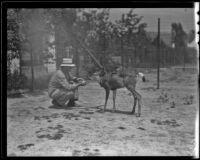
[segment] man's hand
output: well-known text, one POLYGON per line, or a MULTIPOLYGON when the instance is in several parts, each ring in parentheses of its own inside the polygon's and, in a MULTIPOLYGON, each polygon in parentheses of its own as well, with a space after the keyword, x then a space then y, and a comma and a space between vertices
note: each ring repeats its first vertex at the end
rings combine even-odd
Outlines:
POLYGON ((72 84, 76 86, 76 88, 80 86, 85 86, 86 85, 86 81, 80 81, 82 82, 74 83, 72 84))
POLYGON ((86 85, 86 81, 82 78, 77 78, 76 80, 77 80, 79 84, 80 82, 81 87, 82 86, 86 85))
POLYGON ((76 80, 79 82, 84 81, 84 79, 82 78, 77 78, 76 80))
POLYGON ((73 81, 71 81, 71 84, 73 84, 77 86, 75 87, 84 86, 86 85, 86 81, 82 78, 73 77, 73 81))
POLYGON ((82 80, 84 81, 81 81, 81 86, 85 86, 86 85, 86 81, 82 80))
POLYGON ((82 78, 73 77, 72 80, 73 81, 77 83, 77 82, 81 82, 85 80, 82 78))

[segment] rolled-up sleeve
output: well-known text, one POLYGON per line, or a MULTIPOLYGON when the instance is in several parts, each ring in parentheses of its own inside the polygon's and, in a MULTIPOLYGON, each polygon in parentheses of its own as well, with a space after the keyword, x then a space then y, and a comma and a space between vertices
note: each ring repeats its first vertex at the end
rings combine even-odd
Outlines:
POLYGON ((64 75, 64 73, 63 75, 60 71, 57 75, 57 80, 58 82, 61 86, 63 88, 70 91, 76 89, 76 85, 72 84, 69 83, 64 75))

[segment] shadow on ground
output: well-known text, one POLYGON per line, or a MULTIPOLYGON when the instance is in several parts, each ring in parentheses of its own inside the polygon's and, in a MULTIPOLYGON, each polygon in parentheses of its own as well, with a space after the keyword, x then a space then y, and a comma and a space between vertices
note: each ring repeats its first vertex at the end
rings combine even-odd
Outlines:
POLYGON ((61 107, 56 105, 52 105, 47 108, 54 109, 58 109, 67 110, 71 110, 76 107, 61 107))
MULTIPOLYGON (((133 115, 131 111, 129 112, 130 111, 125 111, 115 110, 115 112, 112 111, 114 110, 110 109, 106 109, 105 112, 118 113, 119 114, 133 115)), ((99 110, 96 112, 103 113, 104 113, 103 110, 99 110)))
POLYGON ((45 90, 37 90, 33 91, 32 92, 30 91, 26 93, 30 96, 35 96, 35 97, 44 95, 47 91, 45 90))
POLYGON ((25 96, 23 94, 19 93, 20 94, 15 94, 7 95, 7 98, 24 98, 25 96))

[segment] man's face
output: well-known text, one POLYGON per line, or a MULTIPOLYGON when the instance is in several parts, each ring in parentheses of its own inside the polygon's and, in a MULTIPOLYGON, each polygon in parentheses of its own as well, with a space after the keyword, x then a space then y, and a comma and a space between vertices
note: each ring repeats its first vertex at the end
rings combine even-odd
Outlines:
POLYGON ((71 69, 71 67, 65 66, 61 68, 63 69, 62 70, 65 74, 70 73, 71 69))

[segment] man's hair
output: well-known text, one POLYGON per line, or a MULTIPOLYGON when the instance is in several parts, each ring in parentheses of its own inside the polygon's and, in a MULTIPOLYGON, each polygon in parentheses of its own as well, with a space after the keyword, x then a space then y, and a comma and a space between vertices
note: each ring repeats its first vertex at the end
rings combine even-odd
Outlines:
POLYGON ((60 66, 60 68, 68 68, 68 69, 73 67, 67 66, 60 66))

